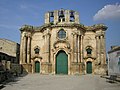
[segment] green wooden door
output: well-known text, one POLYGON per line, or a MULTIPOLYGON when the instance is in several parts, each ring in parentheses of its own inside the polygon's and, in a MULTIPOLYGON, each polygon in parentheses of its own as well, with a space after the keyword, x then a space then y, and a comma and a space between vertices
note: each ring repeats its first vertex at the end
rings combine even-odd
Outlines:
POLYGON ((62 51, 58 52, 58 53, 56 57, 56 74, 68 74, 68 58, 67 54, 63 51, 62 51))
POLYGON ((37 60, 35 63, 35 72, 38 73, 40 72, 40 64, 37 60))
POLYGON ((87 73, 90 74, 92 73, 92 62, 87 62, 87 73))

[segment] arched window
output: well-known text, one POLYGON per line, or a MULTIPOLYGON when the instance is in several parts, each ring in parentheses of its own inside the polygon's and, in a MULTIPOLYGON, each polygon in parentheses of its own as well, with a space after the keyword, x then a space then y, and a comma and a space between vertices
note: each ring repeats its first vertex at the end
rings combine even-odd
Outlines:
POLYGON ((70 22, 74 22, 75 20, 74 12, 75 13, 74 11, 70 11, 70 22))
POLYGON ((58 33, 58 37, 61 39, 65 38, 66 37, 66 33, 62 28, 58 33))
POLYGON ((92 48, 91 47, 87 47, 86 49, 87 55, 91 55, 92 53, 92 48))
POLYGON ((38 46, 34 49, 35 53, 35 54, 39 54, 40 50, 38 46))

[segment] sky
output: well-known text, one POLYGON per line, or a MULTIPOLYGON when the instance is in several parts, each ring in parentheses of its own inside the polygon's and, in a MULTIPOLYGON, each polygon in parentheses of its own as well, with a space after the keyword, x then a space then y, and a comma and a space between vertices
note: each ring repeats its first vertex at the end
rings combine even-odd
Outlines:
POLYGON ((87 26, 90 26, 95 24, 104 23, 108 28, 106 32, 106 47, 107 51, 109 51, 111 46, 118 45, 120 46, 120 0, 0 0, 0 38, 3 38, 14 41, 18 43, 20 43, 20 33, 19 28, 26 24, 28 25, 39 26, 40 26, 44 24, 44 16, 45 12, 54 10, 58 10, 62 8, 65 9, 74 10, 79 12, 80 18, 80 23, 81 23, 87 26))

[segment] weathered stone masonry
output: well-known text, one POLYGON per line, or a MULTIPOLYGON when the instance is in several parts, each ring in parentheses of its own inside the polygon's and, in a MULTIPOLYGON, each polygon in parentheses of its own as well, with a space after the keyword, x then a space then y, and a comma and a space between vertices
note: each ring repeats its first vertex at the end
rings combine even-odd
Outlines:
POLYGON ((105 38, 105 33, 107 28, 106 26, 102 24, 98 24, 91 26, 86 26, 82 24, 79 23, 79 16, 78 12, 72 10, 68 10, 60 9, 61 10, 56 10, 48 12, 45 15, 45 24, 41 26, 35 27, 36 26, 25 25, 20 29, 21 33, 21 37, 20 56, 20 62, 26 72, 31 73, 52 74, 85 74, 89 73, 94 74, 105 74, 106 70, 106 59, 105 38), (68 64, 64 65, 62 65, 66 63, 68 64), (59 64, 62 63, 63 61, 63 64, 59 64))

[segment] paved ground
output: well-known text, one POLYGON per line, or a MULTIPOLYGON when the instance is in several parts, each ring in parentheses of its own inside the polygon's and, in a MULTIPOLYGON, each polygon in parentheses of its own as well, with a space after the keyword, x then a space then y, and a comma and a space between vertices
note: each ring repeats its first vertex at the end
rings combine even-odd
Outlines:
POLYGON ((112 83, 106 82, 106 79, 104 78, 100 78, 100 76, 87 75, 77 76, 60 75, 46 75, 34 74, 30 74, 24 77, 17 78, 14 82, 11 82, 5 85, 5 87, 1 90, 120 90, 120 83, 116 82, 118 83, 112 83))

